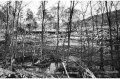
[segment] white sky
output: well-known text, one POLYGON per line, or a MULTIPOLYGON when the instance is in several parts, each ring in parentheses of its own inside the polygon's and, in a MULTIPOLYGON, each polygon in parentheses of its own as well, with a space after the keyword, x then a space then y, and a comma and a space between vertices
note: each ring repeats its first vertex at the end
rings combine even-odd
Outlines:
MULTIPOLYGON (((24 1, 26 5, 28 3, 30 4, 28 5, 24 8, 24 12, 25 11, 28 9, 26 8, 30 8, 33 12, 35 16, 37 12, 42 0, 26 0, 28 1, 24 1), (29 3, 29 2, 30 2, 31 3, 29 3)), ((48 9, 55 5, 56 3, 57 5, 58 0, 47 0, 46 8, 48 9)), ((64 0, 64 3, 67 7, 68 5, 69 0, 68 2, 68 0, 64 0)), ((62 4, 62 1, 61 2, 62 4)))
MULTIPOLYGON (((40 2, 44 0, 22 0, 23 2, 23 6, 27 4, 27 6, 23 8, 24 17, 25 15, 26 17, 26 12, 29 7, 32 11, 35 17, 36 15, 38 10, 38 6, 39 7, 41 3, 40 2)), ((48 9, 55 5, 57 5, 58 0, 45 0, 47 1, 46 8, 48 9)), ((90 1, 88 0, 83 0, 85 1, 81 0, 73 0, 76 1, 82 1, 83 5, 81 6, 80 3, 78 4, 77 5, 75 8, 80 9, 82 7, 83 9, 87 3, 87 1, 90 1)), ((60 0, 60 4, 65 5, 65 7, 69 7, 70 5, 70 1, 72 0, 60 0)), ((0 3, 1 4, 6 3, 4 2, 9 0, 7 0, 1 0, 0 3)), ((89 13, 90 15, 90 7, 88 7, 87 13, 88 11, 87 17, 89 13)), ((93 1, 92 4, 96 4, 97 3, 95 2, 99 0, 91 0, 93 1)), ((92 7, 95 8, 99 8, 96 6, 92 7)), ((11 0, 14 1, 16 0, 11 0)), ((105 0, 100 0, 103 1, 105 0)), ((112 0, 115 1, 117 0, 112 0)), ((108 1, 110 0, 106 0, 108 1)), ((93 11, 93 13, 94 13, 94 12, 93 11)))
MULTIPOLYGON (((41 3, 40 2, 44 0, 23 0, 23 2, 25 2, 26 5, 28 2, 29 4, 24 8, 24 12, 26 12, 27 8, 30 8, 33 12, 35 17, 38 10, 39 5, 40 6, 41 3), (29 2, 30 2, 30 3, 29 2)), ((53 6, 57 5, 57 2, 60 1, 60 5, 62 4, 62 5, 65 5, 65 7, 69 7, 70 6, 70 2, 71 0, 46 0, 47 1, 46 7, 47 9, 51 8, 53 6)), ((75 7, 76 9, 81 9, 81 7, 85 9, 87 2, 90 1, 90 0, 74 0, 74 1, 78 1, 81 2, 82 1, 82 3, 83 5, 81 5, 81 3, 79 3, 76 5, 76 7, 75 7)), ((96 5, 96 1, 98 1, 98 0, 91 0, 92 1, 92 6, 93 6, 93 15, 95 14, 95 7, 97 10, 98 6, 96 5)), ((90 5, 87 10, 86 16, 88 17, 88 16, 90 16, 90 5)), ((118 0, 112 0, 112 1, 118 1, 118 0)), ((104 0, 101 0, 101 1, 104 1, 104 0)), ((107 0, 107 1, 110 1, 110 0, 107 0)), ((120 8, 119 6, 118 8, 120 8)), ((100 0, 99 0, 100 1, 100 0)))
MULTIPOLYGON (((23 9, 26 15, 26 10, 27 10, 27 8, 30 8, 33 12, 35 17, 38 10, 38 8, 40 6, 41 3, 40 3, 42 0, 27 0, 27 1, 24 1, 25 4, 28 4, 27 6, 23 9), (29 4, 28 3, 29 3, 29 4)), ((57 5, 58 0, 47 0, 46 8, 48 9, 56 5, 57 5)), ((60 5, 65 5, 65 7, 69 7, 70 6, 70 2, 71 0, 60 0, 60 5)), ((82 7, 84 8, 87 2, 86 0, 82 2, 83 3, 83 6, 82 7)), ((75 8, 80 9, 81 7, 79 3, 75 8)), ((87 12, 89 13, 90 12, 90 8, 88 8, 87 12)))

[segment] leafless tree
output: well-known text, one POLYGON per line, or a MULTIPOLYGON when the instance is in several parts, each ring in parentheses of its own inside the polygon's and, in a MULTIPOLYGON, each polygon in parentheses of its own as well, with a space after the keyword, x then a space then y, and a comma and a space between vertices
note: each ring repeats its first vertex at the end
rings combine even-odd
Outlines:
MULTIPOLYGON (((68 48, 67 57, 69 56, 70 50, 70 37, 71 33, 72 21, 73 14, 74 10, 74 6, 75 4, 74 3, 76 2, 72 1, 71 0, 70 11, 70 15, 68 21, 69 19, 68 28, 68 48)), ((67 58, 67 59, 68 59, 69 58, 67 58)))
POLYGON ((111 19, 111 11, 112 5, 112 1, 111 1, 109 6, 108 7, 108 3, 109 2, 105 1, 106 13, 107 11, 106 15, 107 13, 107 17, 109 29, 110 42, 110 50, 111 48, 110 52, 111 56, 111 60, 112 64, 111 63, 112 67, 112 71, 113 69, 113 46, 112 33, 112 26, 111 22, 112 24, 111 19))
MULTIPOLYGON (((93 53, 94 45, 93 47, 94 39, 94 30, 95 32, 94 26, 95 28, 94 21, 93 14, 92 9, 93 11, 92 7, 93 8, 90 0, 90 7, 91 11, 92 23, 92 32, 93 30, 92 35, 92 41, 91 39, 92 45, 92 49, 91 53, 93 53)), ((90 59, 92 63, 92 55, 90 58, 90 59)))
POLYGON ((104 50, 103 45, 103 34, 104 36, 103 32, 104 34, 103 29, 104 31, 103 27, 104 15, 105 9, 104 2, 100 1, 99 2, 98 6, 99 4, 99 6, 102 18, 101 19, 101 41, 100 54, 100 62, 101 60, 100 68, 103 72, 104 68, 104 66, 103 61, 104 63, 103 54, 103 48, 104 50))
POLYGON ((59 7, 60 1, 58 1, 58 5, 57 12, 57 19, 58 23, 57 28, 57 45, 56 50, 58 54, 58 50, 59 40, 59 7))
POLYGON ((43 51, 44 43, 44 33, 45 27, 44 29, 45 25, 44 23, 45 15, 45 3, 47 2, 43 1, 42 2, 42 28, 41 41, 41 60, 42 58, 43 51))

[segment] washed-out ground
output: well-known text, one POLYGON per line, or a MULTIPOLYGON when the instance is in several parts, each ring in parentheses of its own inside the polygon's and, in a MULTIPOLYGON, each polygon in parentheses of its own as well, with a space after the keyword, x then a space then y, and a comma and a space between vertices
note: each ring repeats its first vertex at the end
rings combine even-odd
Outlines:
MULTIPOLYGON (((41 40, 39 33, 38 35, 34 35, 35 34, 31 35, 18 35, 17 40, 18 43, 17 47, 14 48, 15 49, 17 48, 18 51, 17 56, 23 55, 23 53, 26 55, 41 54, 40 51, 41 47, 41 43, 40 38, 41 40), (24 53, 23 51, 24 49, 24 53)), ((67 50, 68 41, 67 40, 67 36, 66 38, 64 34, 63 36, 58 38, 59 40, 59 48, 58 46, 59 53, 56 54, 56 50, 55 52, 57 43, 57 37, 56 35, 52 35, 48 34, 49 35, 46 35, 44 39, 45 39, 44 42, 45 46, 43 48, 45 53, 43 54, 51 54, 51 53, 64 58, 64 56, 66 56, 68 51, 67 50)), ((89 53, 88 55, 85 51, 82 55, 81 48, 80 37, 72 35, 71 37, 70 44, 71 45, 69 55, 71 55, 81 59, 81 60, 85 62, 86 65, 89 61, 89 53)), ((30 68, 26 70, 31 71, 32 74, 33 71, 37 71, 34 73, 38 72, 36 73, 42 73, 39 71, 43 71, 47 73, 48 74, 53 74, 55 69, 56 69, 55 64, 56 63, 51 63, 50 70, 50 72, 48 68, 46 68, 41 70, 38 68, 30 68)), ((92 61, 94 62, 98 62, 100 60, 99 55, 99 53, 96 54, 95 52, 93 55, 92 61)), ((99 66, 98 65, 94 65, 93 63, 93 74, 94 72, 94 71, 98 71, 99 70, 99 66)), ((98 50, 98 47, 96 43, 94 43, 94 49, 95 51, 98 50)), ((2 34, 0 37, 0 40, 4 40, 4 38, 2 34)), ((108 70, 111 69, 107 67, 109 66, 103 66, 105 67, 104 69, 108 70)), ((110 77, 110 74, 106 74, 106 77, 110 77)), ((84 43, 84 46, 88 45, 86 44, 88 43, 84 43)), ((1 51, 3 46, 4 45, 1 45, 1 51)), ((99 77, 99 74, 98 74, 95 76, 99 77)), ((16 39, 12 40, 15 41, 16 41, 16 39)), ((110 56, 109 54, 108 57, 110 56)), ((94 73, 96 74, 96 72, 94 73)))

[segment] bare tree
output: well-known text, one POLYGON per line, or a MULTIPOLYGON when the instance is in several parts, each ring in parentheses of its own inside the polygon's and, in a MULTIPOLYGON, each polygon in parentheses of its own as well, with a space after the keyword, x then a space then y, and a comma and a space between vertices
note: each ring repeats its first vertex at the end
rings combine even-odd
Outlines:
POLYGON ((43 51, 44 43, 44 30, 46 29, 44 27, 45 23, 44 25, 45 13, 45 1, 42 1, 42 28, 41 41, 41 60, 42 58, 43 51))
MULTIPOLYGON (((81 33, 81 38, 80 36, 81 42, 81 53, 82 51, 81 55, 81 59, 83 59, 83 53, 86 49, 85 45, 86 47, 85 42, 86 41, 84 37, 84 28, 86 28, 85 32, 87 37, 88 37, 87 27, 85 18, 86 14, 86 13, 88 9, 89 2, 87 2, 87 6, 86 4, 85 9, 83 9, 82 1, 80 2, 81 4, 81 9, 80 14, 82 15, 81 28, 80 27, 81 31, 80 29, 81 33)), ((89 48, 89 40, 87 40, 88 46, 88 50, 89 48)))
MULTIPOLYGON (((86 24, 85 16, 86 16, 87 10, 88 10, 89 2, 87 2, 87 5, 85 6, 85 9, 83 9, 83 6, 81 6, 82 11, 81 12, 82 12, 81 14, 82 14, 82 18, 83 20, 82 20, 81 32, 84 32, 82 31, 83 30, 82 27, 86 29, 84 31, 85 31, 86 38, 84 37, 85 40, 84 42, 87 41, 87 45, 85 44, 84 50, 83 51, 86 51, 87 50, 87 53, 89 53, 89 51, 90 49, 89 49, 89 46, 90 46, 90 40, 89 40, 88 29, 87 29, 87 24, 86 24), (88 48, 86 49, 86 47, 88 48), (86 39, 88 39, 86 40, 86 39), (88 47, 87 46, 88 46, 88 47)), ((82 41, 81 42, 82 42, 82 41)))
POLYGON ((58 54, 58 50, 59 40, 59 7, 60 1, 58 1, 58 5, 57 12, 57 19, 58 23, 57 30, 57 45, 56 50, 58 54))
MULTIPOLYGON (((94 25, 94 20, 92 10, 93 10, 92 7, 91 0, 90 2, 91 13, 92 21, 92 32, 93 30, 92 35, 92 41, 91 39, 92 43, 92 49, 91 53, 93 53, 93 48, 94 50, 93 46, 94 48, 93 44, 94 40, 94 30, 95 32, 94 25)), ((90 58, 90 59, 92 63, 92 55, 90 58)), ((90 63, 90 65, 91 65, 91 64, 90 63)))
POLYGON ((101 6, 99 6, 102 18, 101 19, 101 41, 100 54, 100 63, 101 61, 100 68, 103 72, 104 70, 104 66, 103 61, 104 63, 103 54, 103 48, 104 50, 103 45, 103 37, 104 33, 103 35, 104 31, 103 33, 103 27, 104 15, 105 7, 103 2, 99 1, 99 5, 101 6))
POLYGON ((118 16, 118 12, 117 8, 118 8, 119 1, 118 0, 116 4, 113 2, 112 2, 115 9, 115 20, 116 26, 117 28, 116 27, 117 31, 117 39, 119 36, 119 29, 118 16))
POLYGON ((110 41, 110 50, 111 48, 110 52, 111 56, 111 60, 112 64, 111 63, 112 69, 113 71, 113 46, 112 33, 112 26, 111 22, 112 24, 111 19, 111 14, 110 16, 111 12, 112 2, 110 2, 110 5, 108 9, 108 3, 109 2, 105 1, 105 5, 107 13, 106 12, 107 16, 107 17, 109 28, 110 41))
MULTIPOLYGON (((6 56, 9 52, 10 40, 11 40, 9 32, 9 10, 10 2, 7 2, 7 11, 6 16, 7 20, 6 18, 7 22, 5 35, 5 60, 6 58, 6 56)), ((7 60, 6 59, 6 64, 7 64, 7 60)))
POLYGON ((95 24, 97 31, 97 37, 98 35, 98 17, 99 9, 100 8, 96 9, 96 13, 95 17, 96 21, 95 19, 95 24))
MULTIPOLYGON (((69 56, 70 50, 70 38, 71 32, 72 22, 72 18, 74 10, 74 1, 71 1, 70 10, 70 15, 68 21, 69 19, 68 28, 68 48, 67 57, 69 56)), ((67 58, 67 59, 68 59, 69 58, 67 58)))

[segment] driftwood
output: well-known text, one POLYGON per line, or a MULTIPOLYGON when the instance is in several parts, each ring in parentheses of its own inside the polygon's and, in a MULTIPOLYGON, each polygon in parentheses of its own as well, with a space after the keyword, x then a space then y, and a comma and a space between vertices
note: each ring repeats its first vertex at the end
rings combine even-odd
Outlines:
POLYGON ((66 67, 63 61, 62 63, 64 68, 68 78, 70 78, 66 69, 66 67))

